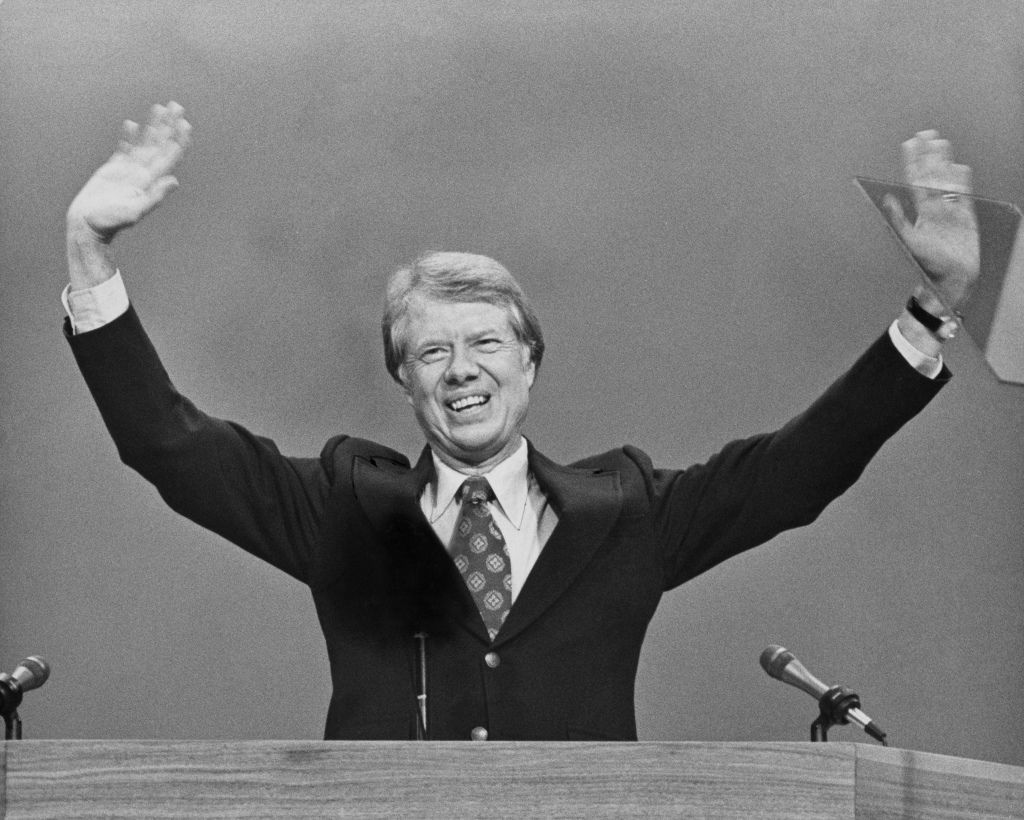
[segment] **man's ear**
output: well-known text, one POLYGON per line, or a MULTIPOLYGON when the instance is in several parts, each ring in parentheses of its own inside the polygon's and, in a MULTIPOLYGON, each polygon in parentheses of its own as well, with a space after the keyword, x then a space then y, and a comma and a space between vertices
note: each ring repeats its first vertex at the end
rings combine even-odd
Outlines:
POLYGON ((522 361, 524 370, 527 374, 528 388, 532 388, 536 377, 536 363, 533 361, 532 350, 528 345, 522 344, 522 361))

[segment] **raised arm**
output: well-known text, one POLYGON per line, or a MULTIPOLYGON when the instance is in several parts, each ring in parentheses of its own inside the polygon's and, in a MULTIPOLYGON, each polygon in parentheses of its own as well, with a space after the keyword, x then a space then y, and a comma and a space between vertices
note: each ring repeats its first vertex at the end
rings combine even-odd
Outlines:
POLYGON ((167 106, 153 105, 148 123, 143 128, 131 121, 124 122, 123 137, 111 158, 96 171, 73 200, 67 213, 66 232, 69 274, 72 291, 84 290, 100 284, 114 275, 115 269, 109 255, 109 245, 118 232, 135 224, 160 204, 179 184, 172 172, 189 145, 191 128, 180 105, 171 101, 167 106))
POLYGON ((302 580, 308 580, 319 540, 322 512, 332 479, 329 447, 322 459, 284 457, 271 440, 258 436, 235 424, 207 415, 178 392, 124 295, 124 310, 115 316, 103 309, 88 324, 87 332, 76 332, 75 292, 94 290, 82 296, 87 302, 116 271, 109 257, 109 245, 118 232, 133 225, 160 204, 178 184, 172 172, 190 143, 190 128, 180 105, 154 106, 145 127, 126 121, 123 138, 113 156, 94 173, 70 205, 67 216, 67 243, 71 290, 68 301, 72 319, 67 336, 76 360, 124 463, 152 482, 173 509, 302 580))

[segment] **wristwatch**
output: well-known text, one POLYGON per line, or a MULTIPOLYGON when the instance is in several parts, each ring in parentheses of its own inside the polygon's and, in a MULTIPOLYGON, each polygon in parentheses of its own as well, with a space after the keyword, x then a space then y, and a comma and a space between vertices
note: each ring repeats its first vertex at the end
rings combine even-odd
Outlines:
POLYGON ((906 305, 907 311, 934 336, 943 340, 953 338, 961 318, 959 315, 945 316, 936 316, 925 309, 913 294, 911 295, 906 305))

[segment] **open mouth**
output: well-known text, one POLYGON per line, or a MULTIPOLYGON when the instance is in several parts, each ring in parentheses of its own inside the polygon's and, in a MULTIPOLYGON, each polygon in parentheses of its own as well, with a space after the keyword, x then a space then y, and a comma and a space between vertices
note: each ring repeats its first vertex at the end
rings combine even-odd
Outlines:
POLYGON ((446 403, 448 408, 457 413, 466 412, 485 405, 489 402, 491 396, 484 394, 473 394, 475 395, 466 396, 446 403))

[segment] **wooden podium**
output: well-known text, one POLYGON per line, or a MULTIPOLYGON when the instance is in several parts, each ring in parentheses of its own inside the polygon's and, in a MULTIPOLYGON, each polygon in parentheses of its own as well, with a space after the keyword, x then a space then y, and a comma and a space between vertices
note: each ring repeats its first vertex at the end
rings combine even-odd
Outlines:
POLYGON ((0 753, 0 820, 28 818, 482 818, 844 818, 1024 818, 1024 768, 852 743, 759 743, 363 742, 59 741, 6 741, 0 753))

